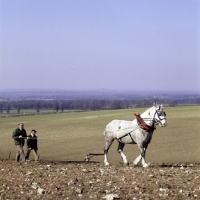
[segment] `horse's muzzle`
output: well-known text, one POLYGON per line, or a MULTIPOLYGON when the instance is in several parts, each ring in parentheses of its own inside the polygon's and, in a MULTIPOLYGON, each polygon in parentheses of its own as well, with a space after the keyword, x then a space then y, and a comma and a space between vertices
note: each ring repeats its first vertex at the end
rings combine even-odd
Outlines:
POLYGON ((163 127, 167 126, 167 122, 166 122, 161 125, 163 127))

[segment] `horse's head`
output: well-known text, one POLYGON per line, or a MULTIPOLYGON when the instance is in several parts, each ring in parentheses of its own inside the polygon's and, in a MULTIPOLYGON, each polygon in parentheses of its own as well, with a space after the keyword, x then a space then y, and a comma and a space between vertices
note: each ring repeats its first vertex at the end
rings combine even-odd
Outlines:
POLYGON ((164 111, 164 109, 162 105, 160 106, 156 104, 153 105, 155 106, 153 106, 145 111, 145 112, 140 115, 143 120, 144 120, 147 125, 152 126, 153 124, 158 125, 158 123, 161 127, 165 127, 167 124, 166 115, 164 111))
POLYGON ((165 127, 167 125, 166 114, 164 111, 164 109, 162 105, 158 106, 160 105, 154 105, 155 109, 153 119, 155 124, 159 124, 161 127, 165 127))

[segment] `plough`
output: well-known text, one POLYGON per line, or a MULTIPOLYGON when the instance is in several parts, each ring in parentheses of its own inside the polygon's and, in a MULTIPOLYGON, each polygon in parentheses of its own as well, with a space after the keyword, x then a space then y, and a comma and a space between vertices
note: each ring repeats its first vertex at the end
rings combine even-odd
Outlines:
POLYGON ((90 160, 93 156, 97 156, 104 155, 104 153, 90 153, 86 155, 84 161, 90 161, 90 160))

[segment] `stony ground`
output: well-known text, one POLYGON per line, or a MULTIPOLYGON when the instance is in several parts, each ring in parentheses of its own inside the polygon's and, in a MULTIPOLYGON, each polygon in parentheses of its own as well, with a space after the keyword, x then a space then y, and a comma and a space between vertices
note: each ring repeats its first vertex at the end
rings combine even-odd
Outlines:
POLYGON ((135 167, 131 165, 127 166, 120 164, 113 165, 109 167, 104 167, 103 163, 91 162, 77 162, 67 161, 63 162, 47 161, 41 161, 37 163, 30 161, 26 164, 22 163, 16 163, 12 160, 0 160, 0 200, 9 199, 13 200, 22 199, 68 199, 72 200, 79 199, 105 199, 109 200, 113 199, 136 200, 175 199, 179 200, 184 199, 200 199, 200 164, 153 164, 148 168, 143 168, 140 166, 135 167))

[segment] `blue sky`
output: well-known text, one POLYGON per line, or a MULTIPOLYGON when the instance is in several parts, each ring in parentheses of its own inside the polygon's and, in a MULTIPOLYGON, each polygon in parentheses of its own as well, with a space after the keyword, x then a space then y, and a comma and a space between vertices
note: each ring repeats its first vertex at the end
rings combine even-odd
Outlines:
POLYGON ((88 90, 99 89, 164 91, 200 91, 200 1, 196 0, 118 0, 32 0, 0 0, 0 90, 9 89, 37 89, 88 90))

